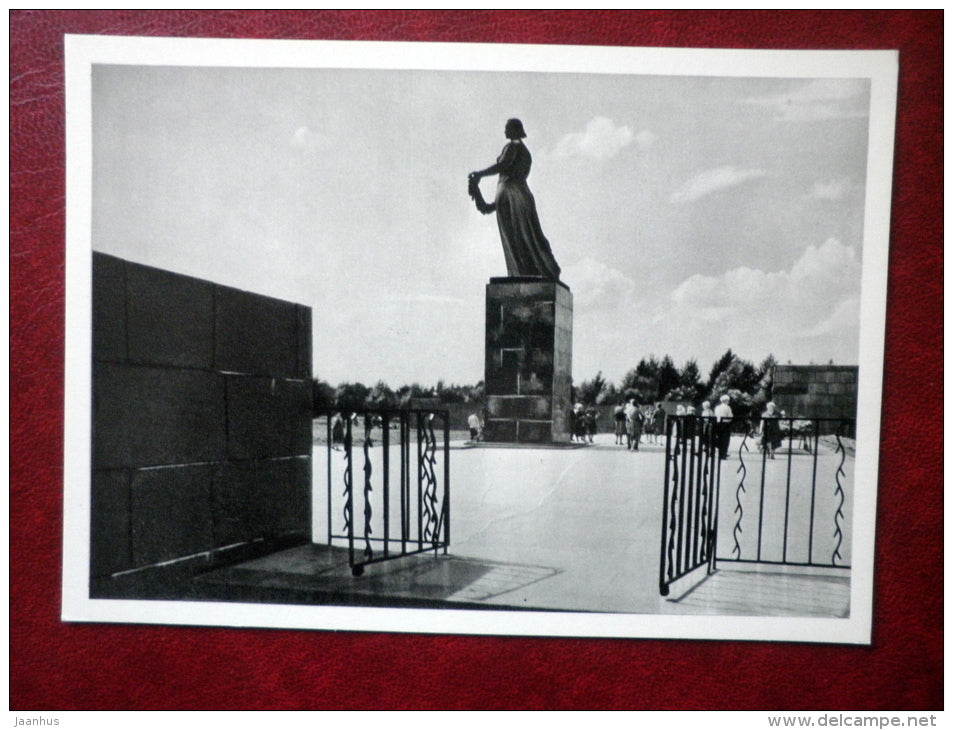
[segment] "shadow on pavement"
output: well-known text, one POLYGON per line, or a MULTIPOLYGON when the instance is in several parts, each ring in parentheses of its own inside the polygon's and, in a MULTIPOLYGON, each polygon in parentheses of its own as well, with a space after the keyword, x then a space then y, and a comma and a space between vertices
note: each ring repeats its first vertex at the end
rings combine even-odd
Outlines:
POLYGON ((393 561, 373 564, 362 577, 352 576, 348 562, 348 549, 318 545, 303 545, 234 566, 219 569, 198 576, 185 585, 180 598, 190 600, 208 600, 315 605, 339 605, 389 607, 513 609, 522 607, 498 602, 491 605, 485 602, 554 576, 560 572, 554 568, 493 562, 479 559, 427 554, 406 556, 393 561))

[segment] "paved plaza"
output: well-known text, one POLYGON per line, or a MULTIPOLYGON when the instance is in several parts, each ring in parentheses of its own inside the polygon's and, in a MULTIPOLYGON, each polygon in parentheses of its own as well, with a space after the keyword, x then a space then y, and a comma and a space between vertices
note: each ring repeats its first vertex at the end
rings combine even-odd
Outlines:
MULTIPOLYGON (((658 585, 665 458, 664 445, 643 444, 637 453, 616 445, 612 434, 600 434, 593 445, 560 448, 502 447, 451 442, 451 535, 448 555, 428 553, 370 565, 362 576, 353 578, 347 564, 346 541, 334 540, 336 548, 318 544, 294 548, 202 577, 204 586, 226 589, 230 598, 319 604, 455 606, 587 612, 842 617, 849 614, 849 571, 824 571, 778 567, 739 570, 724 561, 710 578, 697 574, 677 584, 668 598, 661 597, 658 585)), ((719 556, 730 554, 734 509, 759 492, 761 457, 754 451, 745 459, 749 487, 739 494, 732 480, 739 466, 736 437, 731 461, 723 462, 719 556)), ((316 443, 314 454, 314 542, 327 542, 327 448, 316 443)), ((341 529, 343 451, 332 451, 331 523, 335 534, 341 529)), ((378 443, 371 451, 372 472, 376 477, 373 507, 375 536, 383 536, 380 477, 382 450, 378 443)), ((780 459, 765 466, 766 504, 783 492, 787 461, 780 459)), ((796 488, 791 499, 789 536, 807 516, 797 505, 805 501, 796 488)), ((849 563, 851 458, 846 463, 848 501, 843 552, 849 563)), ((782 547, 777 533, 762 537, 764 556, 779 555, 782 547)), ((828 452, 820 454, 818 471, 833 473, 840 458, 828 452)), ((792 475, 810 468, 811 458, 805 454, 792 460, 792 475)), ((747 523, 739 539, 750 540, 754 529, 747 523)), ((787 549, 794 554, 801 549, 793 537, 787 549)), ((390 459, 397 460, 397 447, 391 446, 390 459)), ((394 489, 390 513, 397 513, 394 489)), ((361 525, 362 507, 355 507, 361 525)), ((743 504, 750 515, 755 505, 743 504)))

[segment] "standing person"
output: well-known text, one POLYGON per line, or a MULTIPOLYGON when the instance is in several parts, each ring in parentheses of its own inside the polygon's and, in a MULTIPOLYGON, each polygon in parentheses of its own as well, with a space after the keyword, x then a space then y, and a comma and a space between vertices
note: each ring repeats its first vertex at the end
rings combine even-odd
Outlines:
POLYGON ((571 435, 571 439, 578 439, 583 442, 585 442, 585 433, 584 410, 581 403, 576 403, 573 408, 571 424, 572 430, 571 435))
POLYGON ((470 441, 475 442, 479 440, 480 435, 482 428, 482 424, 479 416, 475 413, 471 413, 468 417, 468 426, 470 434, 470 441))
POLYGON ((626 430, 626 420, 624 404, 620 404, 615 407, 613 414, 615 437, 615 441, 616 445, 622 445, 626 430))
POLYGON ((706 450, 710 442, 710 437, 712 430, 712 425, 715 413, 712 409, 709 401, 703 401, 701 405, 701 410, 700 417, 701 421, 700 426, 700 431, 706 450))
POLYGON ((761 421, 759 431, 762 449, 770 459, 775 459, 775 450, 780 447, 781 443, 780 414, 777 412, 775 402, 767 403, 765 412, 761 416, 761 421))
POLYGON ((637 407, 635 398, 631 398, 628 403, 625 409, 627 441, 627 450, 631 450, 638 451, 639 444, 641 439, 642 423, 642 415, 640 409, 637 407))
POLYGON ((487 214, 495 211, 509 277, 536 276, 555 281, 559 281, 560 269, 553 255, 548 241, 541 229, 534 197, 527 184, 527 180, 532 164, 532 157, 523 140, 526 136, 521 120, 513 118, 506 121, 505 134, 508 141, 495 164, 483 170, 472 172, 468 176, 470 196, 474 199, 480 212, 487 214), (499 175, 495 202, 488 205, 484 203, 478 187, 481 177, 499 175))
POLYGON ((646 438, 647 443, 657 443, 657 432, 654 417, 654 408, 651 404, 642 411, 642 417, 643 426, 642 431, 646 438))
POLYGON ((345 436, 345 424, 339 412, 335 412, 333 415, 331 424, 332 438, 332 449, 337 450, 343 445, 345 436))
MULTIPOLYGON (((656 404, 656 405, 653 417, 656 434, 656 439, 660 438, 664 439, 665 435, 665 423, 666 415, 661 402, 656 404)), ((657 440, 656 443, 660 443, 657 440)))
POLYGON ((733 414, 730 404, 730 398, 726 393, 719 398, 719 404, 715 407, 714 414, 716 419, 715 428, 715 436, 719 453, 719 457, 722 461, 728 459, 728 454, 730 443, 731 425, 733 414))
POLYGON ((584 420, 589 443, 594 443, 594 436, 597 431, 597 425, 598 413, 594 406, 590 406, 585 411, 584 420))

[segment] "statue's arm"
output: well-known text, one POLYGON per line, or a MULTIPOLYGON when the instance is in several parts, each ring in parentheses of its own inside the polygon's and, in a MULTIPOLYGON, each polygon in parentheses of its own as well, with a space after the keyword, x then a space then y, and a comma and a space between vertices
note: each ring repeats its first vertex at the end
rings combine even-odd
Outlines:
POLYGON ((472 172, 468 177, 477 179, 507 171, 512 164, 516 156, 512 144, 508 144, 495 164, 481 171, 472 172))
POLYGON ((471 172, 468 176, 469 178, 478 180, 484 177, 499 174, 501 165, 497 163, 483 170, 471 172))

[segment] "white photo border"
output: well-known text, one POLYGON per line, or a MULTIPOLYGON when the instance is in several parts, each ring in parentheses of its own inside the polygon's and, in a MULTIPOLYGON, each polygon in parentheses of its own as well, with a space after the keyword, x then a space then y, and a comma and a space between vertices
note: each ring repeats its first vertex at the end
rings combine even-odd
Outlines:
POLYGON ((889 233, 898 68, 897 51, 850 51, 728 50, 492 44, 197 39, 69 35, 65 39, 66 174, 66 260, 64 478, 62 617, 63 621, 458 634, 749 640, 865 644, 871 641, 875 527, 879 454, 889 233), (91 69, 94 64, 287 68, 393 69, 660 75, 860 78, 870 80, 871 98, 864 225, 854 517, 849 618, 837 619, 407 609, 103 599, 89 598, 91 391, 91 196, 92 146, 91 69))

